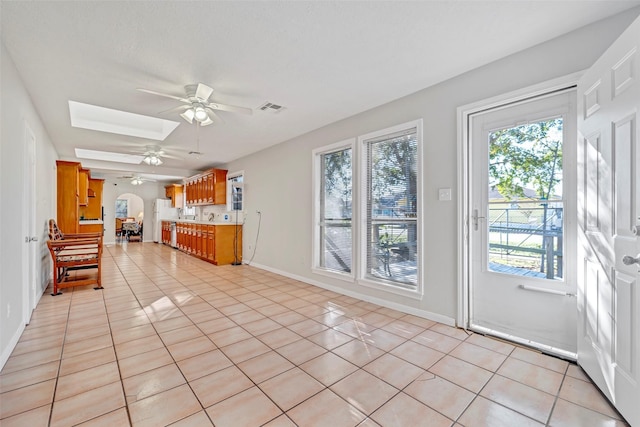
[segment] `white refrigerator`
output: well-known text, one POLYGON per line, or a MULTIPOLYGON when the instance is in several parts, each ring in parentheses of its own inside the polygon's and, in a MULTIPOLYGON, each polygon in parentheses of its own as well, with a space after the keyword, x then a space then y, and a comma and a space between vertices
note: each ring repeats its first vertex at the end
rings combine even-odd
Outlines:
POLYGON ((161 242, 162 238, 162 226, 161 222, 164 220, 172 220, 178 219, 179 212, 177 208, 171 207, 171 200, 167 199, 157 199, 153 201, 153 218, 152 222, 153 230, 153 242, 161 242))

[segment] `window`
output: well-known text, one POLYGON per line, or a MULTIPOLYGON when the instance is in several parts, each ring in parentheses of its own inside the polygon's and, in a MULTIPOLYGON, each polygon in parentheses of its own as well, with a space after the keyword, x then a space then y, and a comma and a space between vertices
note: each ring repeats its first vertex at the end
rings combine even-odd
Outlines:
POLYGON ((418 285, 419 259, 418 218, 419 208, 418 174, 419 142, 419 123, 414 123, 409 126, 404 126, 361 137, 363 187, 361 236, 362 240, 361 254, 363 258, 362 279, 366 282, 413 292, 419 291, 418 285))
POLYGON ((243 197, 244 188, 243 173, 236 173, 238 174, 231 175, 228 179, 228 195, 229 193, 228 210, 231 211, 242 211, 244 198, 243 197))
POLYGON ((352 224, 352 148, 341 143, 336 146, 328 147, 326 151, 320 151, 314 152, 314 174, 317 183, 316 190, 317 196, 315 242, 315 264, 317 268, 328 271, 351 275, 352 269, 353 245, 352 224))
POLYGON ((421 245, 419 220, 421 212, 420 203, 420 159, 423 121, 419 120, 358 137, 358 145, 354 139, 313 150, 314 214, 314 229, 313 242, 314 272, 353 281, 357 279, 358 284, 414 298, 420 298, 422 294, 420 261, 421 245))
POLYGON ((128 199, 116 199, 115 210, 115 217, 118 218, 124 218, 128 217, 128 199))

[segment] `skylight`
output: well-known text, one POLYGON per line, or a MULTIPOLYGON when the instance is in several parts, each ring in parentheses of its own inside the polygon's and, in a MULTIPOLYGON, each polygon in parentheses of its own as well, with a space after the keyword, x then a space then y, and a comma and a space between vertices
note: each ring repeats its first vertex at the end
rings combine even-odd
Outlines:
POLYGON ((105 161, 125 163, 134 164, 140 164, 145 157, 142 155, 127 154, 119 153, 91 150, 75 148, 76 157, 84 159, 98 160, 105 161))
POLYGON ((162 141, 179 125, 179 122, 167 120, 91 105, 69 100, 69 106, 71 125, 74 127, 131 136, 162 141))

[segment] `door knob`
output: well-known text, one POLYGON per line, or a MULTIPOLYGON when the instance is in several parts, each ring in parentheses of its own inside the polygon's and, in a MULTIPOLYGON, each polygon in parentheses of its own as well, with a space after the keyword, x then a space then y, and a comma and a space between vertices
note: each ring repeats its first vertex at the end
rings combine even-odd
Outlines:
POLYGON ((630 266, 631 265, 635 264, 639 264, 640 266, 640 256, 633 258, 635 257, 631 256, 627 255, 628 256, 624 256, 622 260, 623 264, 630 266))

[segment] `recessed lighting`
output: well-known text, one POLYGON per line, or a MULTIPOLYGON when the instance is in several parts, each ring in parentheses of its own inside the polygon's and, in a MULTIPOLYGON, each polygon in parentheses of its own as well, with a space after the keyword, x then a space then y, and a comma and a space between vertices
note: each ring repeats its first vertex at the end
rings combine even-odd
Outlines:
POLYGON ((181 123, 173 121, 121 111, 73 101, 68 101, 71 121, 73 127, 112 133, 162 141, 181 123))
POLYGON ((75 153, 77 158, 96 160, 115 162, 134 164, 139 164, 143 161, 144 157, 143 155, 126 154, 120 153, 108 152, 75 148, 75 153))

